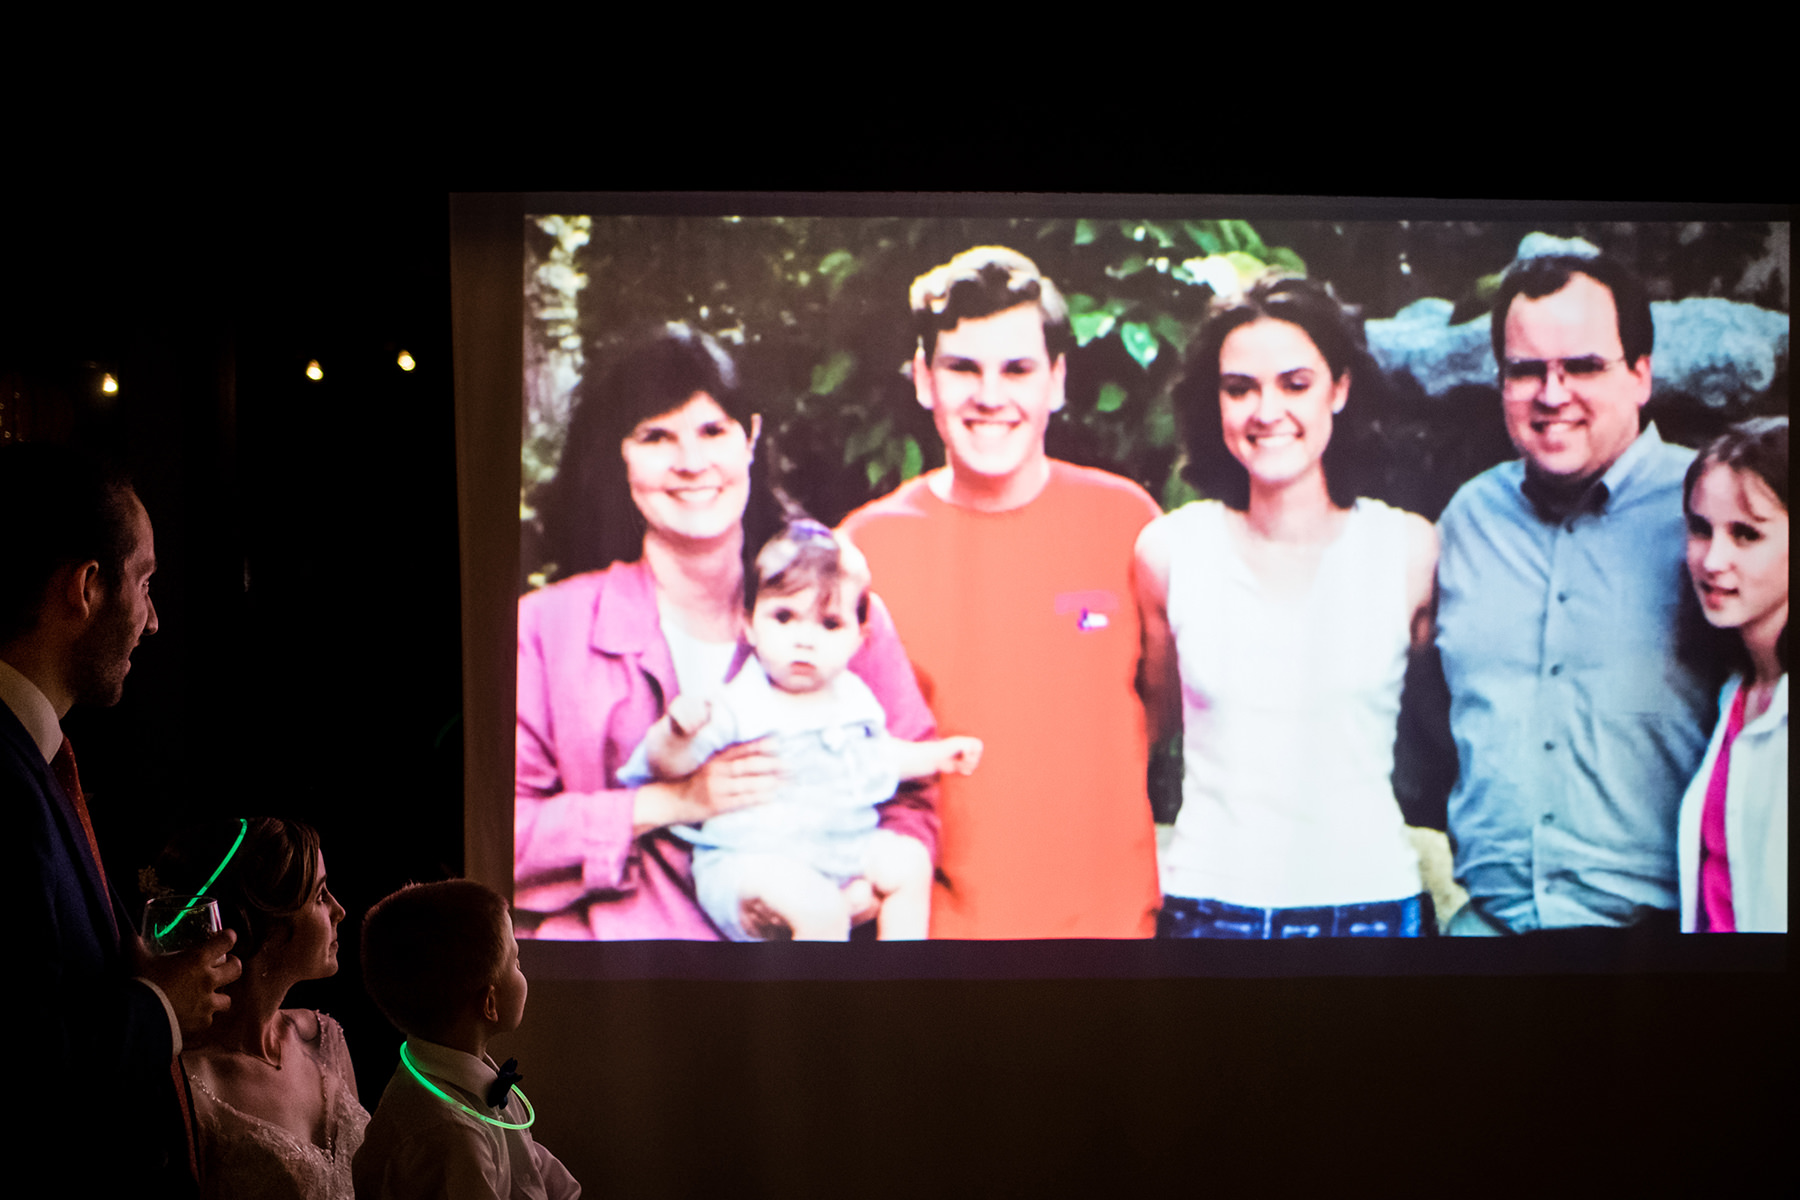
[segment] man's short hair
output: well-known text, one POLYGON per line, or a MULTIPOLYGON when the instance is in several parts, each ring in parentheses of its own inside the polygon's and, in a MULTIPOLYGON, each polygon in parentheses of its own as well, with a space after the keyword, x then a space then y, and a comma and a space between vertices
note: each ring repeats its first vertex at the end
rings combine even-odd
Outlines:
POLYGON ((978 246, 965 251, 913 280, 909 296, 918 342, 927 362, 931 362, 939 332, 953 330, 963 319, 979 319, 1029 303, 1036 304, 1042 318, 1047 351, 1052 362, 1073 348, 1067 305, 1054 283, 1042 275, 1030 258, 1001 246, 978 246))
POLYGON ((6 532, 0 547, 0 644, 28 634, 36 626, 49 581, 59 568, 92 560, 99 562, 102 583, 112 589, 123 579, 125 563, 135 548, 133 488, 127 477, 72 448, 44 443, 22 443, 0 448, 0 528, 6 532))
POLYGON ((1508 268, 1495 296, 1491 324, 1493 352, 1497 364, 1503 369, 1505 361, 1505 324, 1511 303, 1520 293, 1536 301, 1561 290, 1575 274, 1585 275, 1609 289, 1615 303, 1619 336, 1626 365, 1631 367, 1653 350, 1653 324, 1647 290, 1635 274, 1621 263, 1606 256, 1551 255, 1520 260, 1508 268))
POLYGON ((388 1020, 405 1034, 437 1041, 499 977, 505 967, 508 902, 491 888, 471 880, 458 879, 424 884, 411 884, 377 902, 366 915, 362 933, 361 960, 366 990, 388 1020))

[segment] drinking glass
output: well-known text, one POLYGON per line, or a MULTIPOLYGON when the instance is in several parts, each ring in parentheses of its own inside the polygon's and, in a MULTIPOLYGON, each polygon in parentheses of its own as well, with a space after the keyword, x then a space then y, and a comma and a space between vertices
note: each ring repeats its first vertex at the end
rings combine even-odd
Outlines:
POLYGON ((143 938, 153 954, 161 955, 179 953, 198 946, 222 928, 217 899, 200 896, 168 896, 150 900, 146 906, 143 927, 143 938))

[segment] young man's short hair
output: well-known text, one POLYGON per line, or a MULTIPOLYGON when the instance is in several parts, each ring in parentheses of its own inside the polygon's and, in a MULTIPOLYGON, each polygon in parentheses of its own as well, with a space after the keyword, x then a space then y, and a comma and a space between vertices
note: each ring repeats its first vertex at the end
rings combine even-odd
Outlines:
POLYGON ((1649 299, 1644 285, 1630 269, 1609 256, 1551 255, 1520 260, 1508 268, 1496 292, 1491 320, 1492 347, 1496 362, 1503 370, 1506 358, 1505 326, 1511 303, 1520 293, 1535 301, 1560 291, 1577 274, 1585 275, 1608 289, 1614 299, 1621 349, 1628 368, 1652 352, 1654 331, 1649 299))
POLYGON ((506 965, 508 902, 494 890, 474 881, 461 879, 407 886, 377 902, 365 916, 360 957, 367 991, 389 1021, 407 1035, 433 1040, 463 1015, 487 987, 497 982, 506 965))
POLYGON ((1052 362, 1073 348, 1067 304, 1053 282, 1041 274, 1031 259, 1007 247, 981 246, 964 251, 947 262, 914 279, 909 296, 919 346, 929 364, 940 332, 953 330, 962 320, 983 318, 1029 303, 1036 304, 1042 318, 1047 352, 1052 362))

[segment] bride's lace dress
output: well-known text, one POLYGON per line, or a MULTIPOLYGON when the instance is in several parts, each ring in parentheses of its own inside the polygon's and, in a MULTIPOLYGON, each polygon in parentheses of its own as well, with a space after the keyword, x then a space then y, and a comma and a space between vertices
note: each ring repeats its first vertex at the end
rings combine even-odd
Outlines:
POLYGON ((340 1025, 330 1017, 318 1012, 319 1036, 316 1043, 301 1043, 320 1069, 325 1105, 325 1146, 297 1138, 285 1129, 238 1110, 212 1092, 198 1077, 191 1076, 202 1159, 203 1194, 211 1200, 248 1196, 261 1200, 353 1200, 351 1161, 362 1141, 369 1116, 357 1098, 354 1072, 340 1025))

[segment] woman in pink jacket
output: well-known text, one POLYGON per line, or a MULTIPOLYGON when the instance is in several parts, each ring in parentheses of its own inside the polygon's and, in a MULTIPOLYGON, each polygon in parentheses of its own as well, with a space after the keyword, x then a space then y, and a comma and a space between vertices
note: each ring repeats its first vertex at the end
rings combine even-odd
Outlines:
MULTIPOLYGON (((779 523, 779 506, 755 479, 760 417, 749 410, 734 363, 714 338, 671 324, 625 349, 613 366, 581 383, 561 464, 539 507, 558 582, 521 597, 518 647, 514 865, 519 937, 566 939, 719 939, 695 901, 687 845, 669 829, 771 798, 780 765, 760 742, 720 752, 686 780, 623 788, 616 774, 675 694, 719 686, 741 659, 746 545, 752 554, 779 523)), ((935 727, 886 610, 873 605, 868 639, 850 665, 883 704, 893 736, 911 742, 934 735, 935 727)), ((882 827, 919 839, 935 857, 937 827, 929 790, 911 787, 883 806, 882 827)))

